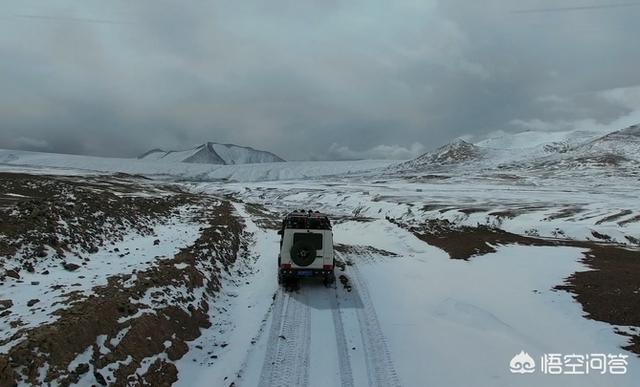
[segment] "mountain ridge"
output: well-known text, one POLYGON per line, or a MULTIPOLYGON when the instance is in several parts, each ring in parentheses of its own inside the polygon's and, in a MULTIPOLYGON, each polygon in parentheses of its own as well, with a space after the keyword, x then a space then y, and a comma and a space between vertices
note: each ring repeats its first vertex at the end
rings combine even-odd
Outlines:
POLYGON ((256 149, 251 147, 232 144, 225 144, 213 142, 207 142, 189 149, 177 151, 173 150, 166 151, 158 148, 148 151, 138 157, 138 159, 145 160, 165 161, 204 164, 230 165, 239 164, 248 164, 272 162, 284 162, 285 160, 271 152, 256 149))
POLYGON ((521 168, 530 169, 554 167, 567 168, 580 168, 590 165, 598 167, 613 167, 629 163, 635 165, 640 164, 640 125, 633 125, 622 129, 604 133, 581 130, 545 133, 527 131, 490 138, 474 143, 460 139, 456 139, 430 152, 425 153, 412 160, 395 165, 391 169, 412 171, 447 168, 459 168, 506 169, 521 168))

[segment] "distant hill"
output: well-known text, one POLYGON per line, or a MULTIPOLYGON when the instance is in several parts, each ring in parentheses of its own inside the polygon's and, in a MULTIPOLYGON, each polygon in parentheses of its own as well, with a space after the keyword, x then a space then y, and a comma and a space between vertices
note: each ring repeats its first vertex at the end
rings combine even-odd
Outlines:
POLYGON ((435 150, 424 154, 412 160, 393 166, 390 170, 411 172, 457 168, 490 170, 495 168, 502 169, 552 170, 556 171, 594 167, 627 167, 636 168, 640 163, 640 125, 635 125, 624 129, 611 132, 605 135, 595 132, 577 130, 564 132, 536 132, 532 131, 503 135, 478 142, 474 144, 458 139, 435 150))
POLYGON ((178 162, 202 164, 214 164, 225 165, 284 162, 285 160, 270 152, 254 149, 250 147, 240 146, 232 144, 221 144, 213 142, 209 142, 190 149, 181 151, 167 151, 159 149, 154 149, 149 151, 138 157, 138 159, 149 161, 157 161, 178 162))
POLYGON ((484 150, 478 146, 461 139, 457 139, 431 152, 426 153, 414 159, 401 164, 400 167, 413 168, 419 168, 423 166, 436 166, 469 163, 481 160, 484 156, 484 150))

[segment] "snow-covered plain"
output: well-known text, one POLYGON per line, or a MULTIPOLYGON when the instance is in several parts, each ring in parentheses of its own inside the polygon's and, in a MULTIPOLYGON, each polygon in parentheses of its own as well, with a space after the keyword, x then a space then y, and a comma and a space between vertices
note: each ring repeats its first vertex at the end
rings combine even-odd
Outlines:
POLYGON ((310 162, 300 161, 269 163, 228 165, 212 165, 172 162, 164 162, 144 160, 95 157, 9 150, 0 150, 0 165, 3 170, 22 171, 34 173, 65 174, 87 174, 124 173, 144 176, 157 179, 170 180, 201 181, 259 181, 293 179, 302 179, 333 175, 354 173, 391 165, 395 161, 383 160, 369 161, 371 160, 342 162, 336 161, 310 162))
POLYGON ((561 377, 550 375, 513 375, 508 370, 509 360, 522 349, 536 358, 545 353, 619 353, 623 339, 612 332, 607 325, 581 318, 581 307, 572 300, 569 294, 551 291, 552 287, 574 271, 584 269, 576 262, 580 257, 579 249, 517 246, 501 247, 497 252, 467 261, 451 260, 440 250, 427 245, 407 232, 378 221, 365 224, 349 222, 338 225, 335 230, 339 242, 372 246, 396 252, 397 257, 377 257, 373 255, 363 260, 356 256, 351 259, 357 269, 356 277, 366 284, 399 375, 403 385, 463 386, 467 385, 540 386, 633 385, 638 375, 640 361, 634 360, 631 367, 637 371, 623 378, 598 376, 582 378, 561 377))
POLYGON ((612 241, 631 246, 640 246, 640 209, 638 205, 638 182, 620 180, 595 186, 589 182, 571 181, 547 181, 543 184, 511 184, 507 181, 480 177, 412 182, 397 178, 391 179, 383 176, 378 178, 362 177, 305 181, 288 181, 253 183, 230 183, 223 186, 213 183, 184 183, 196 192, 205 192, 219 190, 238 193, 249 201, 261 203, 270 208, 314 208, 333 215, 379 218, 389 217, 406 220, 445 219, 456 224, 474 226, 480 224, 499 228, 519 234, 579 240, 602 240, 593 235, 608 235, 612 241))

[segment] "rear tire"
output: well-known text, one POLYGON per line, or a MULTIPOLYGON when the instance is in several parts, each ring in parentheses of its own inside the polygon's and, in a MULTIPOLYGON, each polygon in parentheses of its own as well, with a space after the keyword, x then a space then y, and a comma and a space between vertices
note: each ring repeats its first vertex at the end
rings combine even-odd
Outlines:
POLYGON ((323 281, 324 285, 328 287, 334 283, 335 283, 335 275, 333 269, 329 274, 325 274, 324 277, 323 281))

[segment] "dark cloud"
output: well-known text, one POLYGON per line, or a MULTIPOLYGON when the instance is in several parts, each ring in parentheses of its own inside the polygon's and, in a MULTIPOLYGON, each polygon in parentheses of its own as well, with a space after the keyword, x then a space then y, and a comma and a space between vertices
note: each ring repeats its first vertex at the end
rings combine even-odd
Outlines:
POLYGON ((590 5, 567 7, 534 8, 532 9, 523 9, 512 11, 516 14, 521 13, 551 13, 556 12, 579 11, 585 11, 598 10, 618 8, 622 8, 639 6, 640 3, 636 2, 630 3, 618 3, 595 5, 590 5))
POLYGON ((206 141, 231 142, 269 150, 289 159, 407 157, 460 136, 478 136, 498 130, 563 129, 587 122, 603 126, 636 117, 637 103, 633 87, 640 84, 640 52, 637 48, 639 7, 620 7, 621 3, 564 4, 548 1, 521 1, 515 9, 512 1, 496 0, 473 2, 458 0, 436 1, 253 1, 100 1, 42 3, 34 0, 9 1, 4 5, 0 29, 0 147, 129 157, 155 147, 182 148, 206 141), (619 91, 612 98, 611 89, 631 90, 631 94, 619 91), (545 11, 556 6, 563 12, 545 11), (569 10, 589 6, 588 10, 569 10))

